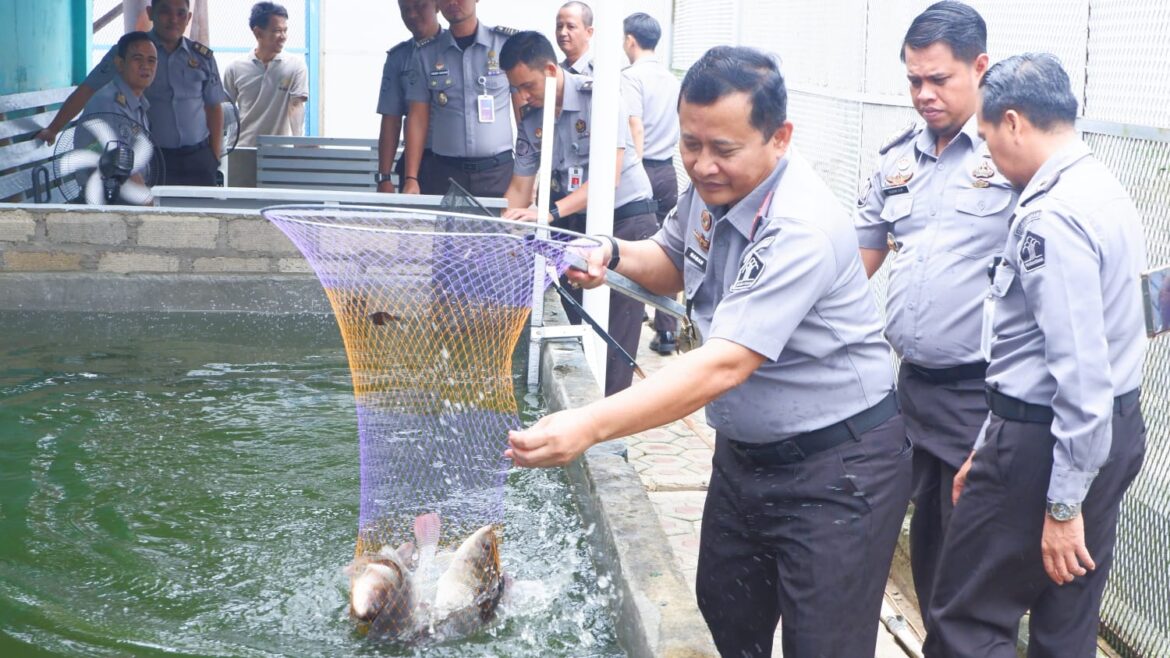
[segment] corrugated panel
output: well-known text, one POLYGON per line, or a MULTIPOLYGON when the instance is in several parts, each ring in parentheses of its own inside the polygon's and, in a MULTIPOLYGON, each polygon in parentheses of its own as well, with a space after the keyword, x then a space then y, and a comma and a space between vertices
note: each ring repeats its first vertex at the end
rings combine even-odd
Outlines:
POLYGON ((861 128, 860 104, 854 101, 846 101, 825 96, 793 92, 789 96, 788 116, 794 125, 794 144, 841 201, 848 207, 852 207, 857 197, 859 148, 857 137, 861 128))
POLYGON ((741 31, 743 44, 779 54, 783 60, 785 77, 793 85, 851 91, 862 91, 862 77, 865 52, 866 18, 866 0, 825 0, 818 2, 803 0, 781 0, 768 3, 747 3, 741 14, 741 31))
POLYGON ((1084 115, 1096 119, 1147 125, 1165 128, 1170 126, 1170 68, 1170 3, 1163 0, 1093 0, 1090 23, 1088 94, 1084 115))
POLYGON ((685 71, 712 46, 733 44, 737 42, 736 30, 738 6, 746 3, 731 0, 675 0, 674 35, 672 65, 675 69, 685 71))

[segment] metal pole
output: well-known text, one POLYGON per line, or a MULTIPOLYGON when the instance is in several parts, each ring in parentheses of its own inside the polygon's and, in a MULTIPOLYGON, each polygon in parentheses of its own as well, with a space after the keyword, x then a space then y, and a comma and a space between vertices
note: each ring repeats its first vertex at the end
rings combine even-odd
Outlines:
POLYGON ((322 102, 320 94, 321 84, 321 55, 322 49, 320 24, 321 20, 321 0, 306 0, 306 50, 310 99, 306 108, 306 136, 318 136, 320 132, 320 109, 322 102))
MULTIPOLYGON (((621 3, 616 0, 598 0, 594 5, 594 34, 592 39, 594 62, 590 143, 589 184, 586 227, 587 233, 611 235, 613 230, 613 210, 615 206, 616 154, 620 102, 620 72, 623 67, 617 45, 621 43, 622 31, 621 3)), ((609 305, 609 291, 604 287, 584 292, 584 309, 608 329, 609 305)), ((604 388, 607 345, 602 340, 586 339, 586 351, 593 353, 601 367, 594 371, 604 388)))
MULTIPOLYGON (((549 200, 551 192, 551 183, 556 107, 557 77, 548 77, 545 82, 544 105, 541 143, 548 146, 541 149, 541 154, 537 180, 538 187, 537 222, 540 227, 547 227, 549 222, 549 200)), ((544 297, 546 269, 546 259, 538 253, 535 257, 533 280, 533 297, 530 324, 529 351, 527 369, 527 379, 529 391, 534 391, 538 388, 539 382, 541 344, 543 337, 544 297)), ((545 238, 548 234, 547 230, 537 230, 538 237, 545 238)))

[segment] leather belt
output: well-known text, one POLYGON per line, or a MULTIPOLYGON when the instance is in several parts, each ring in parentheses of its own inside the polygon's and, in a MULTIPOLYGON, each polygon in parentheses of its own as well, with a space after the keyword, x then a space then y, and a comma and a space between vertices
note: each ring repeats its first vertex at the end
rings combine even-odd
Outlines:
MULTIPOLYGON (((1054 412, 1051 407, 1029 403, 1006 395, 989 387, 986 390, 989 407, 992 413, 1006 420, 1021 422, 1049 424, 1054 420, 1054 412)), ((1140 388, 1113 398, 1113 413, 1120 413, 1139 399, 1140 395, 1140 388)))
POLYGON ((160 150, 168 154, 181 156, 191 154, 209 146, 209 139, 205 139, 202 141, 193 145, 182 146, 174 148, 164 148, 160 147, 160 150))
POLYGON ((669 166, 673 166, 673 158, 669 158, 660 160, 644 158, 642 160, 644 166, 656 167, 669 166))
POLYGON ((646 214, 653 214, 658 210, 658 205, 656 201, 652 199, 629 202, 615 209, 613 219, 615 223, 635 216, 646 214))
POLYGON ((929 382, 939 384, 978 379, 985 379, 988 363, 984 362, 977 362, 942 368, 928 368, 904 361, 903 365, 916 376, 929 382))
POLYGON ((729 440, 730 447, 744 457, 756 463, 764 465, 783 465, 797 463, 811 456, 838 446, 851 440, 860 441, 861 435, 885 422, 898 413, 898 406, 895 394, 891 393, 875 405, 847 419, 822 428, 770 443, 760 444, 729 440))
POLYGON ((436 153, 434 156, 438 161, 458 168, 465 172, 482 172, 513 161, 513 153, 509 150, 500 153, 496 155, 484 158, 465 158, 440 155, 436 153))

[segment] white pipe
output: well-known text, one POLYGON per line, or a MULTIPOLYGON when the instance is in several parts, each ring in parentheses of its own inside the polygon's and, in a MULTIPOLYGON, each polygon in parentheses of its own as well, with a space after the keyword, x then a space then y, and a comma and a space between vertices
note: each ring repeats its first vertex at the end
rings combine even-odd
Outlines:
MULTIPOLYGON (((620 72, 624 64, 618 45, 623 41, 621 3, 616 0, 597 0, 593 3, 594 15, 594 31, 591 50, 594 57, 594 78, 592 94, 589 176, 589 184, 586 227, 587 233, 613 235, 613 210, 615 206, 616 150, 620 104, 620 72)), ((584 296, 584 309, 608 331, 609 293, 608 288, 600 287, 586 292, 584 296)), ((605 381, 606 345, 602 340, 595 340, 592 347, 602 367, 594 370, 600 383, 605 381)))

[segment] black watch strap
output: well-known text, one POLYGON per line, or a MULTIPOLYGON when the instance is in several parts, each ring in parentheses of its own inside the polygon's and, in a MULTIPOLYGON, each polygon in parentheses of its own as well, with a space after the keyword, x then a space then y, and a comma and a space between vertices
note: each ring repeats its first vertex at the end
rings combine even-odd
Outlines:
POLYGON ((606 235, 602 235, 598 237, 608 240, 611 248, 611 256, 607 266, 608 269, 613 270, 617 267, 620 262, 620 250, 616 239, 611 236, 606 235))
POLYGON ((388 172, 375 172, 374 177, 375 183, 378 184, 391 181, 392 177, 392 173, 388 172))
POLYGON ((553 202, 550 206, 549 215, 549 219, 550 223, 560 221, 562 218, 558 206, 553 202))

